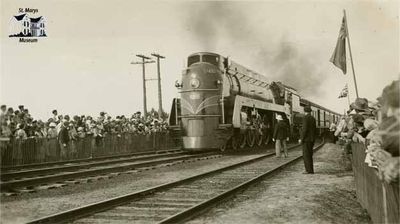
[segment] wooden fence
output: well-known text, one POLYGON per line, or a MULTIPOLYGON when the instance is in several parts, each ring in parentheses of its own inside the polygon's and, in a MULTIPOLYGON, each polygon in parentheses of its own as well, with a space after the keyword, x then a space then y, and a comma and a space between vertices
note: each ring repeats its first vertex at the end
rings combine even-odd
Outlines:
POLYGON ((400 223, 399 214, 399 183, 389 184, 379 179, 378 174, 376 169, 370 167, 364 162, 366 154, 365 152, 366 148, 363 144, 352 143, 352 165, 354 173, 357 197, 363 208, 367 210, 371 218, 374 223, 400 223))
POLYGON ((60 145, 57 138, 30 138, 23 140, 0 141, 1 159, 1 167, 10 167, 28 164, 63 161, 92 158, 107 156, 128 154, 138 152, 158 150, 163 150, 180 147, 180 142, 168 133, 154 133, 147 135, 137 135, 129 133, 119 135, 115 134, 110 134, 100 138, 95 138, 90 136, 70 141, 67 147, 63 148, 65 154, 61 152, 62 145, 60 145))

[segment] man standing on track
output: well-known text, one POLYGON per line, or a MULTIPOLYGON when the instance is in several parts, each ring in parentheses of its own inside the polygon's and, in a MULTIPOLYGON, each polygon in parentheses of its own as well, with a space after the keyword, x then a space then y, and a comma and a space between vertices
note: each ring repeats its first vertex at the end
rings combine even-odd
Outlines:
POLYGON ((303 149, 303 158, 306 172, 303 173, 305 174, 312 174, 314 173, 313 164, 313 148, 316 136, 316 122, 315 118, 311 116, 311 108, 310 106, 306 106, 304 107, 305 115, 303 118, 303 122, 300 140, 299 139, 299 143, 302 143, 303 149))

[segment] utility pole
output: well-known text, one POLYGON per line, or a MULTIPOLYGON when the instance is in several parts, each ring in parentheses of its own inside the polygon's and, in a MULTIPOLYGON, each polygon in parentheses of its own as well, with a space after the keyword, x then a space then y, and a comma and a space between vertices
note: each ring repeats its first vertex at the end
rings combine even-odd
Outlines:
POLYGON ((140 62, 131 62, 131 64, 141 64, 142 66, 143 85, 143 107, 144 117, 146 121, 147 115, 147 109, 146 92, 146 83, 145 68, 145 64, 149 63, 153 63, 156 61, 150 61, 151 58, 148 57, 143 55, 135 55, 138 57, 142 59, 142 61, 140 62))
POLYGON ((160 68, 160 58, 162 59, 166 58, 165 57, 155 53, 152 53, 151 55, 157 58, 157 64, 158 82, 158 93, 159 107, 158 111, 159 119, 163 118, 162 117, 163 110, 162 107, 162 94, 161 85, 160 68))

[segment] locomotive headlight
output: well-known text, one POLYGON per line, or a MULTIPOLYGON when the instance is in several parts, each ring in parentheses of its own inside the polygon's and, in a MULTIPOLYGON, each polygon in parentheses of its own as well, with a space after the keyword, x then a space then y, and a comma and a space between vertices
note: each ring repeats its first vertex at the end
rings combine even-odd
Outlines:
POLYGON ((194 78, 190 80, 190 86, 193 88, 198 88, 200 85, 200 81, 198 79, 194 78))

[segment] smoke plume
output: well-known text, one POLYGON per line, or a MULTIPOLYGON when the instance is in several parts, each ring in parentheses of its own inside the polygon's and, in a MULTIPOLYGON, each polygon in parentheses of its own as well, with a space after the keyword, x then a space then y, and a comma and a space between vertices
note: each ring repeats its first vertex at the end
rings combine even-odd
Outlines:
MULTIPOLYGON (((278 20, 275 27, 263 27, 263 20, 271 19, 266 15, 262 18, 254 18, 251 11, 247 6, 258 3, 222 2, 193 2, 185 5, 184 21, 187 29, 195 43, 201 46, 199 51, 210 51, 228 56, 232 56, 232 59, 241 64, 264 75, 271 81, 280 81, 285 84, 294 87, 305 97, 318 94, 324 94, 324 90, 321 87, 321 80, 324 80, 324 74, 312 60, 312 55, 308 52, 300 52, 296 46, 296 42, 281 33, 278 20)), ((251 7, 252 10, 257 10, 257 7, 251 7)))

